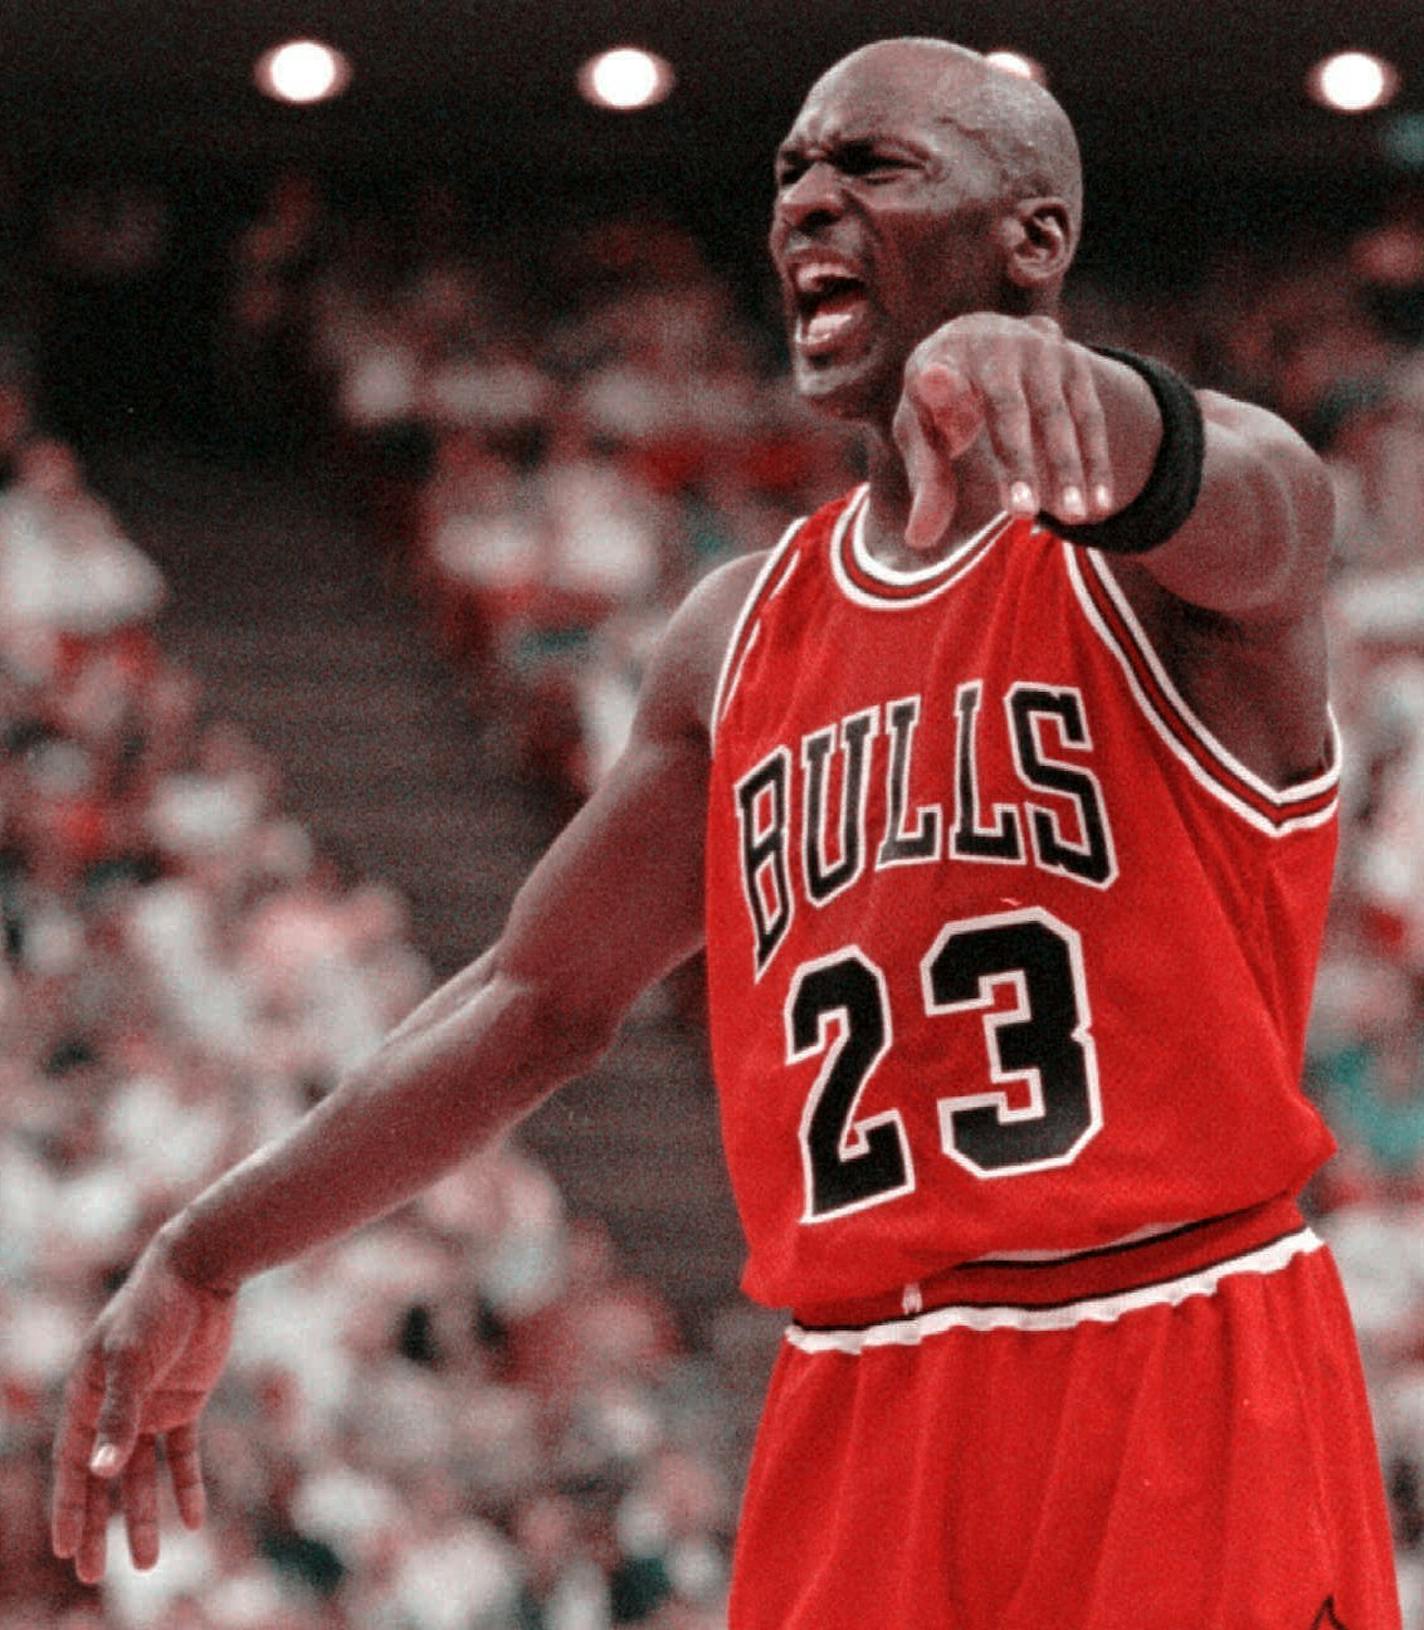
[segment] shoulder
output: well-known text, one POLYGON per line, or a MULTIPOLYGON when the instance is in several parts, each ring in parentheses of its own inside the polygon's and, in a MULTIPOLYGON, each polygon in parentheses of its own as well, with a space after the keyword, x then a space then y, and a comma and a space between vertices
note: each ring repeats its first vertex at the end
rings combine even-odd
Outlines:
POLYGON ((862 489, 856 487, 790 524, 773 547, 738 556, 707 575, 690 593, 674 615, 655 652, 645 681, 639 721, 662 728, 696 728, 707 741, 725 664, 746 612, 752 606, 762 582, 771 580, 771 565, 789 554, 816 548, 862 489))
POLYGON ((1324 594, 1334 523, 1333 489, 1323 463, 1298 433, 1274 412, 1215 392, 1198 392, 1207 435, 1202 487, 1194 512, 1175 537, 1142 557, 1113 557, 1110 568, 1157 656, 1196 715, 1236 758, 1279 789, 1317 772, 1329 751, 1324 594))
POLYGON ((638 713, 638 727, 659 734, 697 734, 707 738, 722 666, 743 610, 773 551, 761 550, 739 556, 712 571, 696 585, 679 607, 658 643, 645 680, 638 713))

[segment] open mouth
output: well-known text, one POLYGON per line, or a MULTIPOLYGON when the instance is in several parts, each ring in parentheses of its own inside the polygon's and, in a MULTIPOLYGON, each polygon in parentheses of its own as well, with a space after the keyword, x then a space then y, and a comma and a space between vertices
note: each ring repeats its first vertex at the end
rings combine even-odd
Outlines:
POLYGON ((805 356, 819 356, 837 348, 849 338, 864 319, 868 310, 868 295, 864 281, 841 265, 813 262, 798 266, 791 277, 796 313, 794 340, 797 348, 805 356))

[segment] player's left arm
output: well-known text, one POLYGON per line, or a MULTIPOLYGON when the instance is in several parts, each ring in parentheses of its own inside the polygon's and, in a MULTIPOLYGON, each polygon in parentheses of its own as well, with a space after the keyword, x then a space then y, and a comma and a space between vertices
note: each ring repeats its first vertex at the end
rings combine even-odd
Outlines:
MULTIPOLYGON (((1132 558, 1139 570, 1175 599, 1249 630, 1275 628, 1315 614, 1322 600, 1334 523, 1334 492, 1323 462, 1295 431, 1269 410, 1210 390, 1195 393, 1203 421, 1203 462, 1199 492, 1187 517, 1168 538, 1132 558)), ((1109 459, 1116 445, 1127 455, 1117 461, 1131 498, 1148 476, 1141 466, 1143 442, 1150 439, 1154 461, 1161 441, 1161 413, 1142 377, 1121 363, 1089 352, 1108 433, 1109 459)))
MULTIPOLYGON (((1145 378, 1131 366, 1069 340, 1053 320, 980 313, 949 322, 921 343, 909 360, 895 429, 913 496, 907 542, 931 547, 954 512, 957 463, 968 456, 992 460, 1005 509, 1022 514, 1044 513, 1074 528, 1105 521, 1128 507, 1147 484, 1162 445, 1164 416, 1145 378)), ((1323 464, 1298 435, 1274 414, 1213 392, 1200 392, 1204 454, 1197 500, 1173 534, 1133 557, 1129 578, 1144 574, 1178 601, 1242 626, 1279 626, 1315 612, 1322 592, 1333 521, 1332 491, 1323 464)))

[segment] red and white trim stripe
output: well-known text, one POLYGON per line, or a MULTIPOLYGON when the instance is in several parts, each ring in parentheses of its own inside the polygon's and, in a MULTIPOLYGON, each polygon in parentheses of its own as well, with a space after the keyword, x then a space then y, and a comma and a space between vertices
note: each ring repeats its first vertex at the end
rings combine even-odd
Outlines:
POLYGON ((780 593, 801 559, 791 548, 796 537, 807 518, 803 516, 792 522, 769 553, 742 607, 724 655, 715 692, 711 718, 713 739, 739 682, 743 666, 760 633, 756 618, 763 606, 780 593), (785 557, 792 551, 789 564, 785 557))
POLYGON ((1156 1306, 1174 1307, 1193 1297, 1214 1295, 1224 1280, 1239 1274, 1271 1274, 1281 1270, 1297 1257, 1320 1249, 1324 1243, 1308 1226, 1260 1248, 1173 1279, 1114 1294, 1045 1307, 951 1304, 911 1317, 887 1321, 864 1328, 808 1329, 793 1323, 785 1333, 789 1343, 807 1354, 832 1352, 856 1357, 873 1348, 915 1345, 928 1338, 956 1329, 981 1332, 1005 1329, 1027 1332, 1064 1331, 1085 1323, 1111 1324, 1134 1312, 1156 1306))
POLYGON ((897 570, 875 560, 865 540, 869 485, 857 489, 831 541, 830 556, 835 580, 844 594, 856 605, 882 611, 922 605, 947 591, 985 557, 1008 529, 1009 517, 1002 512, 956 548, 948 557, 921 568, 897 570))
POLYGON ((1340 745, 1334 718, 1330 716, 1331 754, 1329 767, 1316 777, 1283 790, 1276 789, 1235 758, 1201 722, 1178 691, 1100 554, 1062 543, 1068 575, 1087 620, 1121 666, 1133 696, 1162 739, 1195 779, 1256 829, 1272 837, 1322 825, 1334 817, 1338 804, 1340 745))

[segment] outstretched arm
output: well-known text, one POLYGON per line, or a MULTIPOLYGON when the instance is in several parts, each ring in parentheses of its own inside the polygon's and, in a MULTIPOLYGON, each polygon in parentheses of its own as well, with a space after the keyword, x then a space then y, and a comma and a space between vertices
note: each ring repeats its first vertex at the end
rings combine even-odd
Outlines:
POLYGON ((280 1141, 257 1153, 219 1180, 165 1227, 166 1247, 176 1270, 196 1282, 223 1290, 400 1205, 459 1160, 512 1126, 557 1086, 590 1068, 608 1047, 632 998, 699 947, 702 921, 701 878, 707 747, 696 727, 668 716, 667 698, 655 691, 646 698, 631 743, 612 774, 544 856, 521 890, 499 941, 420 1006, 388 1037, 376 1054, 280 1141))
MULTIPOLYGON (((1172 534, 1141 553, 1109 553, 1112 573, 1177 687, 1209 730, 1242 762, 1272 785, 1281 788, 1320 771, 1330 752, 1322 598, 1334 519, 1332 493, 1323 465, 1294 431, 1266 410, 1201 391, 1204 455, 1197 501, 1172 534)), ((1072 529, 1113 517, 1139 496, 1158 458, 1164 420, 1147 382, 1132 367, 1067 340, 1051 319, 977 314, 950 322, 923 341, 910 358, 894 427, 911 500, 906 540, 912 547, 935 547, 953 518, 960 486, 987 487, 1003 509, 1029 516, 1044 512, 1072 529)))
POLYGON ((164 1436, 181 1515, 193 1527, 204 1514, 195 1424, 226 1359, 235 1291, 245 1279, 386 1213, 514 1124, 559 1084, 590 1067, 609 1044, 636 993, 695 951, 702 939, 702 849, 708 764, 707 720, 718 662, 756 560, 749 556, 706 581, 676 616, 650 669, 629 745, 612 773, 529 876, 498 943, 416 1009, 363 1066, 283 1137, 221 1177, 162 1228, 85 1340, 69 1385, 55 1443, 53 1544, 87 1582, 102 1577, 110 1483, 118 1479, 134 1562, 150 1567, 158 1554, 156 1436, 164 1436))
MULTIPOLYGON (((960 475, 970 462, 989 463, 1005 510, 1030 515, 1042 510, 1071 526, 1099 521, 1127 506, 1142 489, 1158 452, 1162 419, 1146 381, 1130 366, 1067 339, 1054 320, 977 313, 948 322, 919 345, 909 360, 895 431, 913 496, 907 539, 912 547, 933 547, 953 517, 960 475)), ((1174 536, 1135 559, 1158 586, 1185 604, 1247 625, 1285 622, 1318 604, 1332 525, 1332 492, 1322 463, 1288 426, 1263 409, 1205 391, 1198 396, 1205 424, 1205 458, 1198 501, 1174 536)))

